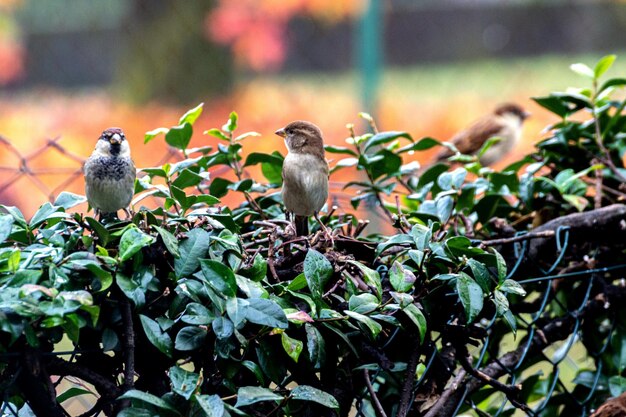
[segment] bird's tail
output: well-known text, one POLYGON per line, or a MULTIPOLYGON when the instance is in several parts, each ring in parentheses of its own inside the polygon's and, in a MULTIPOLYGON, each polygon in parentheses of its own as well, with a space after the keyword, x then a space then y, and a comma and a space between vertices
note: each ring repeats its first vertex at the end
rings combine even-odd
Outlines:
POLYGON ((307 216, 303 216, 295 215, 295 221, 296 235, 299 236, 306 236, 309 234, 308 223, 308 218, 307 216))

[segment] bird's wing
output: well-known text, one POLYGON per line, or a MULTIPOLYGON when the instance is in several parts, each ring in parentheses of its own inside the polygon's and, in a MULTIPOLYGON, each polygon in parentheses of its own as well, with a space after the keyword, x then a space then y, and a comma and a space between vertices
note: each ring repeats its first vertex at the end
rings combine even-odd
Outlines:
MULTIPOLYGON (((496 136, 500 133, 502 126, 494 121, 492 118, 484 118, 479 120, 465 130, 458 133, 449 140, 462 154, 475 154, 489 138, 496 136)), ((446 149, 438 154, 437 159, 439 161, 447 158, 453 155, 452 150, 446 149)))

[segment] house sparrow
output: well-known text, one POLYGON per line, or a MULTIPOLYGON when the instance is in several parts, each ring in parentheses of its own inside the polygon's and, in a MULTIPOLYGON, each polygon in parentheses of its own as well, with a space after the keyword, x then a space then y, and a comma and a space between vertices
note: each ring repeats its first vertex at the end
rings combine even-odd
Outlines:
POLYGON ((328 186, 329 168, 325 156, 322 133, 316 125, 306 121, 293 121, 283 128, 276 131, 275 134, 284 138, 288 151, 284 161, 282 171, 283 183, 282 196, 286 209, 295 215, 295 227, 297 236, 308 235, 308 217, 313 215, 320 224, 326 235, 332 240, 328 231, 318 218, 318 212, 324 205, 328 197, 328 186))
MULTIPOLYGON (((500 105, 490 114, 476 121, 466 129, 456 134, 453 138, 449 140, 458 150, 461 154, 473 154, 477 153, 486 141, 493 137, 499 137, 500 141, 492 145, 479 159, 480 163, 485 166, 492 164, 503 158, 508 152, 512 150, 521 137, 523 122, 530 114, 517 104, 506 103, 500 105)), ((436 161, 441 161, 455 154, 449 149, 445 149, 436 156, 436 161)))
POLYGON ((86 196, 90 206, 94 208, 97 216, 101 216, 106 213, 116 214, 119 209, 123 209, 129 215, 128 208, 134 193, 134 183, 136 176, 136 170, 130 155, 130 147, 121 128, 111 127, 104 131, 97 142, 95 149, 84 165, 85 183, 86 196))

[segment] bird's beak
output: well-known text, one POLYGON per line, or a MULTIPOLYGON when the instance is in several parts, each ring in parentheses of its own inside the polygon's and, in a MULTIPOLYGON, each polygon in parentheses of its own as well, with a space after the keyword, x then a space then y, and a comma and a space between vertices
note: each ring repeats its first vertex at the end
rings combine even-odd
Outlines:
POLYGON ((286 133, 284 129, 282 128, 275 131, 276 136, 277 135, 284 138, 285 136, 286 138, 286 133))
POLYGON ((121 136, 117 133, 113 135, 112 135, 109 141, 111 145, 119 145, 121 142, 121 136))
POLYGON ((527 111, 524 111, 522 115, 523 120, 527 119, 528 118, 533 114, 527 111))

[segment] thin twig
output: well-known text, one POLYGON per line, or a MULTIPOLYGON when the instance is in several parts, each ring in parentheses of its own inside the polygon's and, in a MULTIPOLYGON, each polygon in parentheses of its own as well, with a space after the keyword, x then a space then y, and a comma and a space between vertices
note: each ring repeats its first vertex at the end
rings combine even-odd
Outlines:
POLYGON ((124 390, 127 391, 133 388, 134 384, 135 368, 134 364, 135 360, 134 349, 135 351, 134 329, 132 315, 132 309, 129 300, 124 297, 124 301, 122 303, 122 315, 125 329, 124 350, 125 361, 124 376, 124 390))
POLYGON ((532 413, 532 409, 525 404, 519 401, 517 397, 521 391, 521 386, 512 386, 504 384, 477 369, 474 369, 469 359, 469 354, 467 351, 463 351, 465 346, 461 349, 457 346, 456 346, 458 354, 458 360, 465 371, 474 377, 489 385, 505 394, 508 400, 516 407, 524 411, 528 414, 532 413))
POLYGON ((474 234, 472 221, 468 217, 461 213, 459 215, 461 219, 463 222, 465 229, 465 236, 469 238, 469 239, 473 239, 475 236, 474 234))
MULTIPOLYGON (((411 407, 412 402, 413 386, 415 379, 415 374, 421 352, 421 345, 415 340, 413 350, 407 364, 406 374, 404 382, 401 388, 400 402, 396 416, 399 417, 406 417, 411 407)), ((414 336, 417 340, 417 335, 414 336)))
POLYGON ((353 236, 354 238, 358 237, 365 228, 369 225, 370 221, 371 220, 359 220, 358 224, 355 231, 354 232, 353 236))
POLYGON ((480 244, 481 247, 493 246, 511 243, 528 240, 539 238, 543 238, 554 237, 556 233, 554 230, 545 230, 547 231, 535 232, 531 232, 523 235, 515 236, 508 238, 495 239, 483 241, 480 244))
POLYGON ((457 374, 455 378, 452 382, 449 388, 444 391, 437 401, 434 406, 430 408, 428 412, 424 417, 436 417, 444 405, 448 402, 450 398, 458 389, 461 383, 467 374, 465 370, 461 369, 457 374))
POLYGON ((275 282, 279 282, 279 277, 276 271, 274 263, 274 247, 275 237, 274 233, 271 233, 269 237, 268 251, 267 260, 270 271, 275 282))
POLYGON ((399 228, 402 232, 403 233, 407 233, 406 229, 405 229, 403 224, 404 218, 404 216, 401 209, 399 195, 396 194, 395 197, 396 205, 398 220, 398 224, 399 228))
POLYGON ((602 170, 597 170, 596 173, 595 182, 594 209, 598 209, 602 207, 602 202, 603 194, 602 189, 603 181, 603 177, 602 170))
POLYGON ((387 417, 387 416, 377 396, 370 379, 368 370, 363 368, 363 373, 366 385, 368 390, 377 415, 380 417, 387 417))
MULTIPOLYGON (((608 166, 615 175, 617 177, 623 182, 626 182, 626 177, 620 173, 619 169, 615 165, 612 160, 609 150, 604 146, 602 132, 601 134, 600 124, 596 110, 594 105, 594 121, 596 141, 597 144, 604 156, 603 158, 599 158, 604 164, 608 166)), ((597 82, 594 78, 594 104, 596 99, 597 82)))

